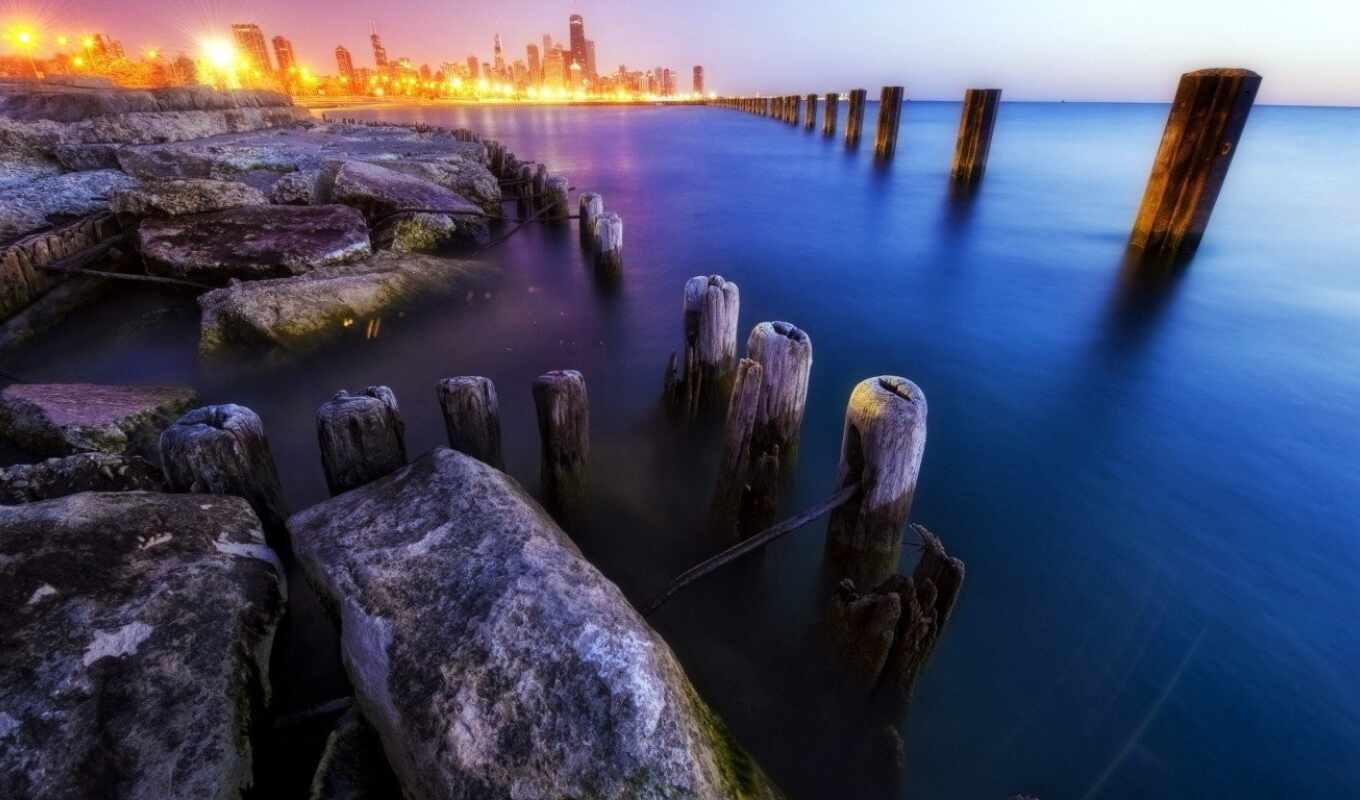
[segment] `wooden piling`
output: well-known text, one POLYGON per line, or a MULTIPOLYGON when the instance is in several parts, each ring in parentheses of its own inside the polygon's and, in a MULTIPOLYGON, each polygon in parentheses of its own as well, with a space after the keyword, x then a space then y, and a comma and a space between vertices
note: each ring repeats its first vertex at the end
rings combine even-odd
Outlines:
POLYGON ((867 91, 863 89, 854 89, 849 92, 848 119, 846 127, 845 142, 848 147, 858 147, 862 134, 863 122, 867 96, 867 91))
POLYGON ((964 97, 956 145, 951 167, 951 178, 956 184, 967 185, 976 184, 984 175, 998 111, 1001 94, 1001 89, 967 89, 964 97))
POLYGON ((532 206, 535 213, 542 211, 546 197, 547 185, 549 174, 545 164, 540 163, 535 165, 535 170, 531 184, 532 196, 532 206))
POLYGON ((601 195, 593 192, 579 193, 578 200, 578 224, 579 236, 583 244, 587 246, 593 246, 595 222, 604 211, 604 203, 601 195))
POLYGON ((897 142, 901 111, 904 95, 904 88, 900 86, 886 86, 882 89, 875 146, 875 155, 883 160, 894 156, 897 142))
POLYGON ((790 99, 790 115, 788 121, 790 125, 797 126, 800 120, 801 106, 801 97, 793 95, 790 99))
POLYGON ((1261 82, 1261 76, 1246 69, 1205 69, 1182 75, 1129 243, 1144 261, 1167 266, 1179 264, 1193 255, 1203 236, 1261 82))
POLYGON ((805 128, 812 131, 815 127, 818 97, 816 93, 811 93, 806 96, 806 107, 805 128))
POLYGON ((927 402, 923 393, 913 382, 897 376, 880 376, 860 382, 853 391, 846 408, 838 473, 839 486, 857 485, 860 490, 851 501, 833 512, 828 526, 827 555, 834 569, 844 577, 850 577, 862 586, 872 586, 894 572, 901 553, 903 529, 910 511, 926 441, 927 402))
POLYGON ((394 393, 387 386, 370 386, 358 395, 342 390, 318 408, 316 416, 318 439, 323 467, 329 491, 334 496, 382 477, 407 464, 403 424, 394 393))
POLYGON ((534 214, 534 193, 533 184, 536 167, 531 161, 520 165, 517 176, 519 182, 516 188, 518 218, 521 220, 527 220, 534 214))
POLYGON ((726 402, 737 360, 737 338, 740 303, 739 286, 718 275, 692 277, 684 287, 683 312, 683 372, 678 381, 681 405, 690 417, 705 409, 721 409, 726 402))
POLYGON ((261 420, 250 408, 232 404, 199 407, 187 412, 161 434, 159 444, 162 464, 168 486, 173 492, 191 492, 243 497, 257 513, 266 532, 276 536, 284 534, 287 512, 275 463, 261 420))
POLYGON ((562 370, 545 373, 534 380, 533 391, 541 442, 540 478, 545 506, 556 515, 571 515, 582 509, 588 485, 589 442, 589 405, 585 381, 581 373, 575 370, 562 370))
POLYGON ((834 137, 838 121, 838 115, 839 95, 835 92, 828 92, 825 97, 822 131, 824 136, 829 137, 834 137))
POLYGON ((747 357, 761 364, 763 369, 761 398, 756 419, 755 436, 758 453, 767 451, 774 445, 778 445, 782 452, 785 466, 791 465, 795 453, 804 412, 812 357, 811 337, 791 323, 776 321, 756 324, 747 340, 747 357))
POLYGON ((547 211, 545 215, 548 220, 556 222, 566 221, 569 216, 569 182, 566 177, 558 176, 552 176, 545 181, 544 198, 544 207, 547 211))
POLYGON ((498 399, 493 382, 488 378, 477 376, 458 376, 439 381, 436 387, 437 397, 444 421, 449 445, 453 449, 466 454, 498 469, 504 469, 502 453, 498 399))
POLYGON ((623 261, 623 224, 620 216, 615 212, 605 212, 596 218, 594 226, 594 245, 595 261, 597 269, 608 272, 616 272, 621 270, 623 261))
POLYGON ((744 358, 738 363, 728 404, 723 437, 723 449, 712 509, 715 526, 727 532, 734 532, 746 488, 750 481, 752 440, 763 378, 763 369, 759 363, 749 358, 744 358))

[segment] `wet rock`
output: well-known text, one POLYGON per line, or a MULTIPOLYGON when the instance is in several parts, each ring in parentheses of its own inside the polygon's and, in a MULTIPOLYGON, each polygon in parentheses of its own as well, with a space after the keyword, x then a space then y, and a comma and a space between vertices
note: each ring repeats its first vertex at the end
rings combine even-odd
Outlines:
POLYGON ((107 492, 140 490, 161 492, 164 488, 163 474, 160 468, 149 461, 135 456, 127 457, 102 453, 82 453, 60 458, 51 458, 35 464, 23 464, 0 469, 0 506, 40 501, 88 491, 107 492))
POLYGON ((382 745, 376 733, 354 709, 350 709, 339 720, 327 739, 324 751, 310 788, 309 800, 395 800, 401 796, 401 790, 382 750, 382 745))
POLYGON ((83 452, 139 455, 159 464, 158 438, 161 432, 197 400, 197 394, 190 388, 174 386, 130 386, 82 384, 13 384, 0 391, 0 437, 35 456, 57 456, 83 452))
POLYGON ((54 149, 54 156, 61 166, 70 171, 80 171, 110 169, 121 170, 117 155, 119 145, 109 144, 61 144, 54 149))
POLYGON ((340 203, 359 209, 374 229, 374 241, 380 247, 389 247, 400 252, 433 252, 452 247, 477 245, 489 241, 490 233, 482 210, 457 193, 435 183, 367 162, 330 162, 323 166, 317 186, 318 200, 340 203))
POLYGON ((269 189, 268 198, 271 203, 282 205, 310 205, 315 202, 316 192, 316 185, 319 174, 319 169, 314 169, 288 173, 278 178, 269 189))
POLYGON ((499 181, 480 161, 470 157, 449 156, 441 160, 413 160, 405 159, 381 162, 381 165, 389 169, 420 178, 448 189, 477 205, 486 213, 495 216, 500 216, 502 196, 499 181))
POLYGON ((203 141, 189 141, 172 144, 118 148, 117 155, 119 167, 128 174, 141 178, 203 178, 232 179, 257 171, 280 173, 289 173, 300 169, 298 155, 262 142, 245 144, 215 143, 211 139, 203 141))
POLYGON ((240 207, 206 214, 144 221, 137 232, 140 249, 149 272, 219 285, 232 278, 257 279, 297 275, 322 266, 343 263, 365 257, 370 253, 368 230, 361 215, 346 206, 289 207, 261 205, 240 207))
POLYGON ((239 798, 252 782, 252 730, 269 699, 268 667, 273 638, 285 605, 283 570, 248 505, 238 498, 129 492, 80 494, 6 509, 0 516, 0 629, 0 795, 9 798, 239 798))
POLYGON ((0 203, 0 241, 18 238, 27 233, 95 213, 109 211, 108 199, 114 192, 135 187, 139 182, 121 172, 112 169, 86 172, 74 172, 42 178, 5 190, 4 202, 0 203))
POLYGON ((274 280, 243 282, 203 294, 198 300, 201 311, 200 353, 209 356, 232 350, 257 350, 283 355, 301 353, 338 336, 356 323, 422 297, 457 291, 492 268, 474 262, 424 256, 405 256, 382 252, 364 262, 315 270, 299 277, 274 280))
POLYGON ((528 495, 508 476, 470 457, 438 447, 408 467, 290 517, 289 528, 297 556, 321 597, 340 618, 342 658, 364 717, 374 725, 406 798, 534 797, 659 798, 774 798, 780 792, 696 693, 670 649, 528 495))
POLYGON ((138 216, 163 217, 204 213, 251 205, 266 205, 268 201, 262 192, 250 186, 237 182, 206 179, 170 179, 144 182, 141 186, 117 192, 112 197, 110 203, 113 212, 138 216))

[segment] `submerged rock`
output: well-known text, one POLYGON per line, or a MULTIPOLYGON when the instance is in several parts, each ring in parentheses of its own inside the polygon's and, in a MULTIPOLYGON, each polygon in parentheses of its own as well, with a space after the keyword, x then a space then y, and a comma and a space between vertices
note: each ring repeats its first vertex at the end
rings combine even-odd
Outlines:
POLYGON ((286 207, 264 205, 239 207, 206 214, 144 221, 138 230, 138 242, 149 272, 213 284, 225 284, 230 278, 257 279, 296 275, 324 266, 343 263, 365 257, 370 253, 368 230, 361 215, 346 206, 286 207))
POLYGON ((141 186, 116 192, 112 197, 110 205, 113 212, 138 216, 169 217, 204 213, 251 205, 264 205, 269 202, 259 190, 239 182, 204 179, 170 179, 144 182, 141 186))
POLYGON ((456 192, 432 182, 368 162, 344 161, 324 164, 317 186, 317 196, 320 201, 342 203, 361 210, 374 230, 374 240, 380 247, 389 246, 400 252, 432 252, 451 247, 480 244, 489 241, 490 235, 484 212, 456 192))
POLYGON ((339 335, 358 321, 376 316, 392 308, 425 296, 456 291, 491 268, 479 263, 426 256, 404 256, 383 252, 363 262, 319 269, 295 278, 238 283, 200 295, 201 320, 200 353, 209 356, 233 349, 273 351, 282 354, 303 352, 339 335))
POLYGON ((158 439, 160 432, 197 401, 197 394, 188 387, 160 386, 73 384, 13 384, 0 391, 0 437, 34 456, 56 456, 85 452, 139 455, 159 464, 158 439))
POLYGON ((295 552, 321 597, 339 615, 342 657, 364 717, 374 726, 407 798, 531 797, 536 798, 774 798, 781 794, 698 695, 669 648, 532 499, 508 476, 470 457, 438 447, 408 467, 290 517, 289 528, 295 552))
POLYGON ((251 730, 269 699, 268 667, 274 634, 284 610, 286 583, 277 557, 266 545, 257 518, 241 498, 131 492, 109 494, 87 493, 6 509, 0 518, 0 632, 0 796, 11 798, 238 798, 253 783, 251 730))
POLYGON ((352 707, 339 720, 327 739, 324 751, 311 785, 308 800, 395 800, 401 796, 400 788, 383 753, 381 741, 373 730, 352 707))
POLYGON ((96 213, 109 211, 108 199, 114 192, 135 187, 139 182, 116 169, 68 173, 37 179, 5 190, 4 202, 0 202, 0 241, 18 238, 30 232, 96 213))
POLYGON ((50 459, 34 464, 22 464, 0 469, 0 506, 34 502, 89 491, 109 492, 116 491, 161 491, 165 488, 162 470, 158 466, 142 458, 90 452, 50 459))

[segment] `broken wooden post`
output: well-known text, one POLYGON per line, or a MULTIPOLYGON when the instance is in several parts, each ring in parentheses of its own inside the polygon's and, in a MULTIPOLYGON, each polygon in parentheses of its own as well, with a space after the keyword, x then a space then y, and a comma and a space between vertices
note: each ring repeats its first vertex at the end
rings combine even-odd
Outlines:
POLYGON ((535 170, 531 184, 532 190, 532 207, 535 215, 541 213, 545 207, 544 203, 546 192, 546 186, 549 175, 545 164, 540 163, 535 165, 535 170))
POLYGON ((849 92, 849 101, 845 140, 847 147, 854 147, 858 146, 862 133, 863 121, 866 103, 867 91, 863 89, 854 89, 849 92))
POLYGON ((261 420, 251 409, 238 405, 226 404, 196 408, 188 412, 161 433, 159 445, 166 481, 171 491, 239 496, 247 501, 259 517, 266 532, 276 535, 284 533, 287 513, 275 463, 261 420))
POLYGON ((1204 233, 1261 82, 1260 75, 1245 69, 1205 69, 1182 75, 1129 243, 1147 261, 1167 266, 1183 262, 1194 253, 1204 233))
POLYGON ((815 127, 817 107, 818 95, 814 93, 811 93, 806 96, 806 107, 805 128, 812 131, 815 127))
POLYGON ((545 183, 544 204, 547 219, 556 222, 566 221, 569 216, 569 182, 566 177, 554 176, 547 179, 545 183))
POLYGON ((762 388, 754 435, 757 455, 777 446, 782 454, 784 468, 792 465, 804 413, 812 358, 811 337, 791 323, 776 321, 756 324, 747 340, 747 357, 761 364, 763 369, 762 388))
POLYGON ((343 390, 318 408, 316 416, 319 446, 328 489, 333 496, 365 484, 391 473, 407 463, 404 439, 404 427, 394 393, 387 386, 370 386, 360 394, 351 394, 343 390))
POLYGON ((517 207, 518 216, 520 220, 527 220, 533 215, 534 209, 533 184, 536 165, 531 162, 520 165, 518 175, 518 186, 516 187, 517 207))
POLYGON ((897 376, 881 376, 862 381, 853 389, 846 408, 837 480, 841 486, 858 485, 860 490, 852 501, 834 511, 829 522, 826 545, 828 557, 839 574, 853 578, 860 586, 872 586, 894 571, 901 552, 903 529, 910 511, 926 441, 927 405, 923 392, 913 382, 897 376))
POLYGON ((790 115, 788 120, 789 124, 796 127, 799 123, 801 110, 801 97, 793 95, 790 99, 790 115))
POLYGON ((956 145, 951 167, 951 177, 954 182, 964 185, 972 185, 981 180, 985 171, 999 106, 1001 89, 967 89, 963 102, 956 145))
POLYGON ((623 225, 620 216, 615 212, 605 212, 596 219, 594 226, 594 250, 597 269, 608 272, 616 272, 622 269, 623 225))
POLYGON ((831 137, 835 135, 838 118, 838 113, 839 95, 835 92, 828 92, 825 97, 822 131, 824 136, 831 137))
POLYGON ((532 385, 541 442, 540 478, 545 507, 558 516, 569 515, 583 507, 588 484, 589 440, 589 406, 585 381, 581 373, 575 370, 559 370, 540 375, 532 385))
POLYGON ((745 491, 750 479, 752 439, 763 377, 763 369, 760 364, 750 358, 744 358, 738 363, 729 400, 723 435, 723 449, 712 508, 715 527, 725 531, 734 532, 745 491))
POLYGON ((703 409, 721 408, 727 397, 737 358, 737 334, 740 303, 739 286, 718 275, 692 277, 684 286, 683 307, 683 347, 682 372, 676 381, 678 406, 693 417, 703 409))
POLYGON ((904 94, 904 88, 900 86, 885 86, 882 90, 880 104, 875 149, 876 156, 882 159, 890 158, 894 155, 897 141, 901 110, 904 94))
POLYGON ((595 222, 604 211, 604 203, 601 195, 593 192, 586 192, 578 195, 578 229, 581 242, 588 247, 593 245, 595 222))
POLYGON ((461 376, 441 380, 436 387, 438 401, 444 420, 449 446, 498 469, 504 469, 502 454, 498 400, 493 382, 488 378, 477 376, 461 376))

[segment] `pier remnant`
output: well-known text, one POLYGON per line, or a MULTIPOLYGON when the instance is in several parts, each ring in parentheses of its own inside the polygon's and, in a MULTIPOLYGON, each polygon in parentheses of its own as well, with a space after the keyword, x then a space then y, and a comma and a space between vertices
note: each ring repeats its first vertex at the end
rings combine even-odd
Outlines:
POLYGON ((444 421, 449 445, 452 449, 462 452, 498 469, 504 469, 502 453, 498 399, 493 382, 488 378, 477 376, 460 376, 440 380, 436 387, 438 401, 444 421))
POLYGON ((811 93, 806 96, 807 112, 805 120, 805 128, 812 131, 815 127, 816 121, 818 94, 811 93))
POLYGON ((849 92, 849 100, 845 139, 847 147, 857 147, 862 136, 863 121, 866 103, 867 91, 863 89, 854 89, 849 92))
POLYGON ((882 88, 875 145, 875 155, 881 159, 891 158, 895 153, 899 129, 901 108, 904 96, 904 88, 900 86, 886 86, 882 88))
POLYGON ((622 269, 623 255, 623 224, 620 216, 615 212, 605 212, 596 219, 594 226, 594 250, 597 269, 607 272, 616 272, 622 269))
POLYGON ((546 179, 543 201, 547 219, 552 221, 559 222, 567 220, 569 216, 569 182, 566 177, 554 176, 546 179))
POLYGON ((532 385, 541 442, 540 480, 545 507, 556 516, 568 516, 582 508, 588 484, 589 442, 589 405, 585 381, 581 373, 575 370, 557 370, 540 375, 532 385))
POLYGON ((747 357, 761 364, 763 371, 761 396, 757 414, 754 438, 757 444, 756 453, 762 454, 777 446, 784 456, 786 466, 790 466, 796 449, 805 408, 809 377, 812 361, 812 347, 810 337, 802 330, 787 322, 759 322, 748 337, 747 357))
POLYGON ((593 192, 585 192, 578 195, 578 226, 580 239, 585 246, 592 246, 594 242, 594 235, 595 221, 604 213, 604 203, 601 195, 593 192))
POLYGON ((677 390, 676 405, 692 416, 705 408, 721 408, 730 389, 737 358, 737 339, 740 299, 739 286, 717 274, 708 276, 695 276, 685 283, 683 300, 683 357, 681 361, 682 374, 675 383, 677 390))
POLYGON ((822 132, 825 137, 832 137, 835 135, 838 119, 838 114, 839 94, 835 92, 828 92, 825 97, 822 132))
POLYGON ((329 491, 334 496, 382 477, 407 464, 403 425, 395 395, 387 386, 370 386, 358 395, 342 390, 317 409, 317 430, 322 462, 329 491))
POLYGON ((853 499, 833 512, 828 525, 827 554, 836 571, 864 586, 876 584, 894 571, 901 553, 903 529, 909 515, 926 442, 927 404, 923 391, 911 381, 897 376, 881 376, 861 381, 851 393, 846 409, 838 471, 839 486, 857 485, 859 490, 853 499))
POLYGON ((787 121, 791 125, 796 127, 799 124, 801 111, 801 97, 792 95, 789 99, 790 109, 789 117, 787 121))
POLYGON ((956 184, 973 185, 980 181, 985 171, 999 106, 1002 89, 967 89, 964 96, 956 145, 951 168, 951 178, 956 184))
POLYGON ((1145 261, 1174 266, 1193 255, 1202 238, 1262 80, 1260 75, 1245 69, 1221 68, 1200 70, 1182 75, 1130 239, 1130 247, 1140 252, 1145 261))
POLYGON ((247 501, 259 517, 266 531, 272 534, 282 534, 288 516, 274 459, 260 419, 250 408, 233 404, 199 407, 189 411, 160 434, 159 447, 167 485, 172 492, 189 492, 239 496, 247 501))
POLYGON ((547 166, 541 163, 535 164, 535 170, 531 184, 533 208, 535 213, 542 211, 544 207, 547 181, 549 177, 547 166))
POLYGON ((534 190, 533 185, 536 165, 530 161, 519 165, 517 192, 516 190, 518 216, 520 220, 526 220, 534 215, 534 190))
POLYGON ((737 365, 728 404, 723 436, 723 449, 713 503, 713 516, 717 527, 731 532, 735 527, 750 474, 752 439, 763 377, 763 369, 759 363, 744 357, 737 365))

